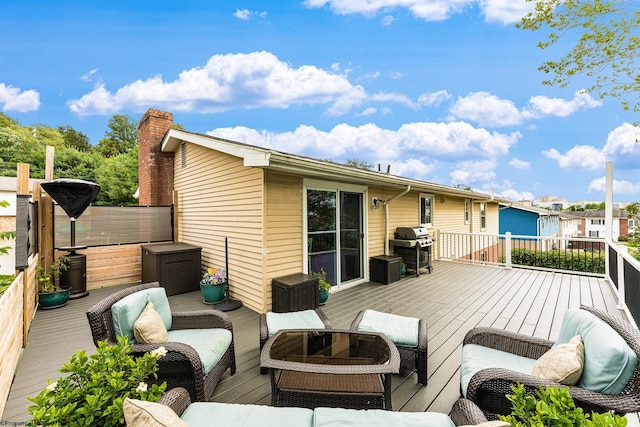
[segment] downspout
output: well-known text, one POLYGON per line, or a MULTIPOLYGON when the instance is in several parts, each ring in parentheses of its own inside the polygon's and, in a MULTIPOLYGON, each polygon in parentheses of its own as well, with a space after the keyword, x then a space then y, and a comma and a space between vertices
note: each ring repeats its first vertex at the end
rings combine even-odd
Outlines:
POLYGON ((385 213, 385 242, 384 255, 389 255, 389 223, 388 204, 392 201, 406 194, 410 191, 411 187, 410 185, 407 185, 406 189, 400 193, 384 201, 385 213))

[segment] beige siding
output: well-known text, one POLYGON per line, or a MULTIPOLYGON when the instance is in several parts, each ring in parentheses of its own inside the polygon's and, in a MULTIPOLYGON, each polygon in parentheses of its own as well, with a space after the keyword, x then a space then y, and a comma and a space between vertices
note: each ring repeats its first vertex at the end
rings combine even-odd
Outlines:
POLYGON ((293 176, 267 172, 265 198, 266 238, 265 287, 263 312, 271 309, 271 279, 303 271, 303 186, 302 178, 293 176))
POLYGON ((177 241, 193 244, 202 247, 202 261, 203 267, 225 266, 224 239, 228 238, 229 273, 231 296, 242 301, 248 307, 256 311, 262 311, 264 298, 263 219, 264 197, 263 173, 261 169, 244 167, 242 159, 193 144, 187 144, 186 165, 183 169, 181 163, 180 147, 176 152, 174 189, 178 191, 178 224, 179 234, 177 241))
POLYGON ((417 193, 410 192, 389 202, 388 206, 389 220, 388 236, 385 236, 385 208, 382 202, 378 204, 378 208, 374 209, 371 203, 371 199, 375 197, 382 201, 390 199, 394 196, 401 193, 402 189, 391 189, 376 187, 369 187, 369 200, 365 201, 365 205, 368 209, 368 253, 370 257, 384 254, 384 250, 386 242, 386 238, 393 239, 395 230, 399 226, 416 226, 419 218, 417 193))

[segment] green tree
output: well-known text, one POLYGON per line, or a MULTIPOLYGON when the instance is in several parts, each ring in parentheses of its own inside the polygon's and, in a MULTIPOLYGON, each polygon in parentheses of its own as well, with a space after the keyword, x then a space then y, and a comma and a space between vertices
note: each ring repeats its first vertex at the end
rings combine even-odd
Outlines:
POLYGON ((640 59, 640 38, 638 32, 640 18, 637 1, 603 0, 526 0, 535 3, 535 10, 526 15, 516 26, 523 29, 535 31, 544 28, 548 30, 546 40, 538 43, 538 47, 545 49, 557 44, 562 39, 577 40, 574 47, 561 58, 545 62, 538 68, 551 76, 542 83, 563 88, 578 76, 585 76, 588 81, 586 89, 602 98, 611 97, 618 99, 626 111, 630 108, 635 112, 640 110, 640 102, 637 93, 640 89, 640 76, 636 62, 640 59))
POLYGON ((64 141, 64 145, 67 147, 71 147, 75 148, 80 151, 91 151, 92 147, 90 143, 89 138, 84 134, 75 130, 75 129, 70 126, 58 126, 57 130, 62 134, 64 141))
POLYGON ((356 158, 352 159, 347 159, 345 163, 346 165, 355 167, 361 169, 368 170, 372 170, 374 166, 372 163, 367 162, 363 160, 355 159, 356 158))
POLYGON ((54 160, 54 178, 73 178, 91 181, 97 181, 96 173, 100 166, 105 160, 103 157, 96 153, 81 151, 73 147, 64 147, 55 151, 54 160))
POLYGON ((132 118, 126 115, 120 115, 116 114, 109 120, 108 124, 109 130, 105 132, 105 137, 100 140, 96 148, 100 154, 106 157, 111 157, 130 152, 137 146, 138 140, 137 124, 132 118))
POLYGON ((96 204, 101 205, 137 205, 137 199, 133 197, 138 185, 138 150, 136 145, 131 152, 117 155, 103 160, 98 168, 96 172, 96 182, 100 185, 101 189, 96 204))

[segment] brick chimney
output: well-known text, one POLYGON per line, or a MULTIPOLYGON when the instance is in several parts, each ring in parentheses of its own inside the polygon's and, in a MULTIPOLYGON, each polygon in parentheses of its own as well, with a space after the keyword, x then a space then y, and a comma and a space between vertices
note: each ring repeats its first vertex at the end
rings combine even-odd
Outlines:
POLYGON ((161 144, 166 132, 173 127, 173 117, 171 113, 161 111, 150 108, 143 116, 138 125, 139 151, 138 165, 139 171, 139 206, 150 206, 171 205, 173 201, 173 185, 174 181, 173 172, 174 153, 166 153, 161 151, 161 144))

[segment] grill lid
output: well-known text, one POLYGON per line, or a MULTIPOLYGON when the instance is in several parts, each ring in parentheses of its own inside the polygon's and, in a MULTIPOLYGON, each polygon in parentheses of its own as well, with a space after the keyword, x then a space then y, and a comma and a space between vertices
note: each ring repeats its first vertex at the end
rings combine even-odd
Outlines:
POLYGON ((415 240, 422 239, 428 239, 430 238, 428 230, 424 227, 418 227, 414 228, 410 227, 397 227, 395 233, 396 239, 415 240))

